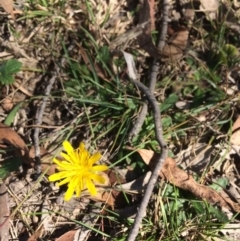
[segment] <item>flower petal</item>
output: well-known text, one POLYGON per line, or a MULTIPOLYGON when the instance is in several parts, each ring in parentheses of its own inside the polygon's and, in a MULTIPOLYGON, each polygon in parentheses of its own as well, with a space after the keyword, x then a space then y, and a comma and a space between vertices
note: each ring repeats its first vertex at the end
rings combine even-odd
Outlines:
POLYGON ((101 157, 101 154, 98 152, 91 156, 89 152, 85 148, 84 143, 80 143, 79 148, 75 151, 68 141, 63 141, 63 147, 67 153, 63 152, 61 154, 64 160, 59 160, 56 158, 52 161, 57 164, 57 168, 59 172, 49 176, 49 181, 58 181, 57 185, 60 186, 68 183, 68 188, 65 194, 64 198, 67 202, 75 193, 79 198, 82 190, 87 188, 92 195, 96 195, 97 191, 95 186, 95 182, 98 183, 106 183, 105 178, 97 173, 108 170, 108 166, 104 165, 97 165, 93 166, 93 164, 97 162, 101 157))
POLYGON ((79 164, 84 166, 88 165, 88 161, 90 157, 90 155, 88 151, 84 148, 84 143, 80 143, 80 144, 78 152, 79 164))
POLYGON ((91 195, 96 195, 97 191, 96 192, 96 188, 92 181, 88 178, 86 178, 86 184, 87 188, 91 195))
POLYGON ((74 153, 74 150, 72 146, 69 142, 65 140, 63 143, 63 146, 67 153, 69 154, 70 153, 74 153))
POLYGON ((75 189, 76 195, 78 197, 80 197, 81 193, 81 192, 83 189, 83 185, 82 181, 83 183, 82 179, 83 178, 79 179, 79 182, 75 189))
POLYGON ((75 170, 70 172, 68 171, 61 171, 57 173, 53 174, 49 176, 49 181, 53 181, 51 182, 57 181, 61 179, 77 175, 79 173, 75 170))
POLYGON ((55 163, 61 168, 65 170, 66 169, 70 167, 72 169, 73 164, 70 163, 66 161, 60 161, 55 158, 53 160, 54 164, 55 163))
POLYGON ((109 169, 108 166, 104 165, 97 165, 95 166, 94 167, 93 165, 92 170, 97 171, 105 171, 109 169))
POLYGON ((75 190, 76 188, 80 183, 81 179, 82 181, 82 176, 74 176, 74 177, 71 181, 71 182, 74 187, 75 190))
POLYGON ((74 193, 74 186, 70 183, 69 182, 68 188, 65 194, 64 199, 65 201, 69 201, 72 197, 74 193))
POLYGON ((72 179, 72 177, 68 177, 64 179, 60 182, 56 184, 58 185, 56 186, 61 186, 67 183, 70 183, 72 179))
POLYGON ((72 158, 67 154, 63 152, 61 152, 60 155, 67 161, 71 163, 73 163, 72 158))
POLYGON ((61 174, 62 173, 56 173, 51 175, 48 177, 48 178, 50 182, 58 181, 59 180, 63 178, 61 174))
POLYGON ((73 169, 72 165, 61 163, 57 166, 57 168, 59 171, 63 171, 72 170, 73 169))
POLYGON ((98 152, 94 154, 89 158, 88 163, 88 164, 92 166, 92 165, 98 161, 102 156, 99 152, 98 152))
POLYGON ((105 182, 105 178, 98 174, 94 174, 92 173, 88 175, 88 177, 98 183, 104 184, 105 182))
POLYGON ((71 158, 71 162, 76 163, 74 164, 78 164, 78 158, 75 151, 72 146, 68 141, 64 141, 63 144, 65 151, 66 149, 67 155, 71 158))

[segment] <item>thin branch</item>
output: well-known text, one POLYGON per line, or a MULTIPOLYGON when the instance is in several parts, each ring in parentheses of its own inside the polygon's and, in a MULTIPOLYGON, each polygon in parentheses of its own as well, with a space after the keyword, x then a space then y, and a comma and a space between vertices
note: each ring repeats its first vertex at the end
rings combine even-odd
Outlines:
POLYGON ((161 154, 153 171, 149 181, 148 185, 146 186, 145 193, 138 211, 135 221, 131 230, 128 237, 127 241, 134 241, 137 237, 142 220, 145 215, 146 211, 153 189, 158 178, 159 172, 162 167, 164 162, 167 157, 168 152, 167 145, 164 139, 163 134, 161 120, 161 115, 159 106, 157 101, 151 91, 145 85, 140 82, 136 80, 131 80, 146 96, 147 99, 152 108, 154 117, 155 131, 156 135, 156 139, 158 143, 161 148, 161 154))
POLYGON ((158 44, 158 48, 159 48, 161 52, 162 50, 165 45, 165 41, 167 33, 168 22, 169 6, 169 0, 163 0, 163 11, 162 26, 161 24, 162 28, 160 38, 158 44))
MULTIPOLYGON (((50 94, 51 90, 56 78, 56 76, 55 76, 51 78, 45 92, 45 96, 43 99, 43 100, 42 104, 40 108, 37 112, 36 117, 36 123, 34 123, 38 126, 40 126, 42 123, 43 114, 45 109, 48 98, 50 94)), ((37 174, 40 174, 41 172, 41 160, 39 142, 39 134, 40 128, 38 127, 36 127, 34 133, 34 142, 35 152, 36 170, 37 174)))
MULTIPOLYGON (((169 4, 169 0, 163 0, 163 11, 162 26, 161 33, 157 47, 158 45, 159 50, 162 50, 165 44, 165 39, 167 34, 168 20, 169 4)), ((148 103, 146 100, 143 104, 141 111, 136 121, 135 121, 134 125, 129 134, 129 139, 132 139, 132 137, 136 136, 140 131, 145 119, 148 112, 148 103)), ((151 92, 153 92, 155 88, 157 80, 157 74, 159 70, 159 65, 158 61, 155 57, 153 61, 153 62, 149 79, 149 88, 151 92)))

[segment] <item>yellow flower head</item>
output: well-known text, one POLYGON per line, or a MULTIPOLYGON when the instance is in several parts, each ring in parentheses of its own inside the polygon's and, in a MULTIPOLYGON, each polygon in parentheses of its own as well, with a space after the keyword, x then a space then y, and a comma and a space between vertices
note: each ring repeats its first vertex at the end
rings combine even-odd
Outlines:
POLYGON ((104 171, 109 168, 105 165, 98 165, 92 166, 101 158, 101 154, 98 152, 92 155, 86 150, 83 143, 80 143, 79 148, 75 150, 68 141, 64 141, 63 146, 67 153, 67 154, 62 152, 61 155, 64 159, 63 161, 58 160, 54 158, 53 162, 57 164, 57 168, 59 172, 49 176, 49 181, 53 182, 61 180, 57 185, 60 186, 68 183, 68 188, 65 194, 64 198, 66 201, 70 200, 75 192, 77 197, 80 197, 81 191, 86 188, 87 188, 91 195, 96 195, 97 192, 95 187, 94 182, 98 182, 99 183, 104 184, 105 178, 101 176, 98 172, 104 171))

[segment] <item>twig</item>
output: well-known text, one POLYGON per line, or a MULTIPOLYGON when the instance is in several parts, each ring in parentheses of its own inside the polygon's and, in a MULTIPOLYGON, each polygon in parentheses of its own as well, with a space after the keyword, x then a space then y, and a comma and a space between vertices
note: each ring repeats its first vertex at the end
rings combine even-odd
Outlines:
MULTIPOLYGON (((51 78, 45 92, 45 96, 43 99, 43 100, 42 104, 40 108, 37 112, 36 117, 36 125, 38 126, 42 124, 42 120, 44 111, 46 106, 47 100, 49 96, 51 90, 56 78, 56 76, 55 76, 51 78)), ((38 127, 36 127, 34 133, 34 142, 35 152, 36 170, 37 174, 40 174, 41 172, 41 160, 39 142, 39 134, 40 128, 38 127)))
POLYGON ((161 120, 161 115, 159 105, 151 91, 145 85, 140 82, 136 80, 131 80, 146 96, 147 99, 152 107, 153 112, 154 116, 155 131, 156 135, 156 139, 159 144, 161 148, 161 154, 153 171, 149 181, 148 185, 146 186, 145 193, 138 211, 135 221, 131 230, 128 237, 127 241, 134 241, 138 234, 139 229, 143 218, 145 215, 146 209, 152 194, 153 189, 158 177, 160 169, 162 168, 164 162, 167 157, 168 151, 166 143, 163 137, 162 127, 161 120))
POLYGON ((7 188, 4 182, 1 184, 0 185, 0 198, 1 202, 0 213, 0 240, 9 240, 9 235, 10 221, 9 223, 10 218, 9 213, 9 200, 8 195, 7 188))
POLYGON ((162 28, 160 38, 158 44, 158 48, 159 48, 161 52, 162 50, 165 45, 165 40, 167 33, 168 22, 169 6, 169 0, 163 0, 163 11, 162 28))
MULTIPOLYGON (((159 50, 162 50, 165 44, 165 40, 167 33, 168 20, 169 4, 169 0, 163 0, 163 12, 162 27, 161 34, 159 39, 158 46, 159 50)), ((146 100, 143 104, 142 109, 137 119, 134 124, 134 125, 129 134, 129 137, 127 138, 131 139, 138 134, 143 124, 147 114, 148 110, 148 103, 146 100)), ((159 70, 159 64, 157 59, 155 58, 154 58, 151 70, 149 84, 149 88, 151 92, 153 92, 155 88, 157 79, 157 74, 159 70)))

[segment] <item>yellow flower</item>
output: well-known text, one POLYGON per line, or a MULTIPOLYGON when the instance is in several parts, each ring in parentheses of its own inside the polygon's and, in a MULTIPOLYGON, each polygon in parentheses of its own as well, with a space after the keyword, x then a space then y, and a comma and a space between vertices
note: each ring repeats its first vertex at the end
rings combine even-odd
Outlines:
POLYGON ((67 153, 67 154, 62 152, 61 155, 64 159, 63 161, 58 160, 54 158, 53 162, 57 164, 58 173, 52 174, 48 180, 52 182, 62 180, 56 185, 60 186, 68 183, 68 188, 65 194, 64 198, 66 201, 70 200, 75 192, 77 197, 80 197, 81 191, 87 188, 91 195, 96 195, 97 191, 94 182, 104 184, 105 178, 101 176, 98 172, 104 171, 109 168, 105 165, 93 165, 101 158, 101 154, 98 152, 92 155, 86 150, 83 143, 80 143, 79 148, 75 150, 68 141, 64 141, 63 146, 67 153))

